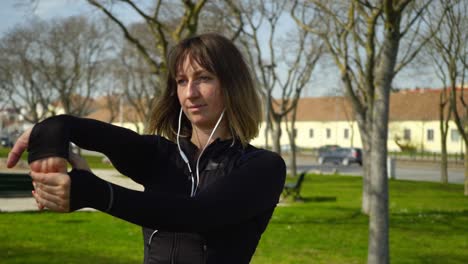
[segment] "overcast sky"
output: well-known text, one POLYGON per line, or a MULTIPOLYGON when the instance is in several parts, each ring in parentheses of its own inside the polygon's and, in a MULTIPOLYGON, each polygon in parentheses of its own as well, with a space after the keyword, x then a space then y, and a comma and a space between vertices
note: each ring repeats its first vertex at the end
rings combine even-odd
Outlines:
MULTIPOLYGON (((49 19, 81 14, 96 15, 98 11, 93 8, 84 0, 44 0, 38 1, 36 7, 30 4, 31 0, 0 0, 0 37, 16 25, 24 21, 33 16, 35 16, 45 20, 49 19)), ((406 70, 398 74, 394 82, 394 86, 400 88, 412 88, 416 87, 425 88, 440 88, 442 85, 431 69, 421 67, 417 67, 410 65, 406 70)), ((334 95, 341 89, 341 85, 338 79, 334 77, 337 70, 332 66, 322 66, 323 70, 317 71, 309 90, 304 90, 304 96, 316 96, 325 94, 330 95, 334 95)), ((127 23, 140 20, 140 18, 129 9, 118 9, 117 12, 124 15, 120 17, 127 23)), ((145 0, 139 0, 139 2, 152 2, 145 0)))

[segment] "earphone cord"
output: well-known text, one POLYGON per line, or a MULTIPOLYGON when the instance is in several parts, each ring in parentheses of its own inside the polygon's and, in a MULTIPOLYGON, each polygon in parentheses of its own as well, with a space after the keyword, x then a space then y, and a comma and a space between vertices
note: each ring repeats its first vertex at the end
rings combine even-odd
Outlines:
POLYGON ((183 111, 182 106, 179 115, 178 125, 177 138, 177 143, 180 155, 187 165, 190 173, 192 177, 191 178, 192 183, 191 192, 191 194, 192 198, 195 194, 198 188, 199 180, 199 162, 201 158, 202 155, 209 144, 211 140, 211 139, 222 120, 225 112, 225 108, 223 111, 220 116, 211 133, 200 154, 197 159, 196 166, 196 173, 197 179, 196 184, 195 186, 194 180, 193 173, 191 169, 189 161, 185 154, 182 150, 180 146, 179 135, 180 137, 181 123, 182 115, 183 111))
POLYGON ((195 189, 194 196, 198 188, 199 180, 199 162, 205 150, 209 144, 211 140, 211 139, 220 123, 224 115, 225 111, 225 109, 224 109, 220 116, 211 133, 200 154, 197 159, 196 167, 197 183, 195 187, 195 189))
POLYGON ((188 168, 191 175, 190 180, 191 178, 191 196, 193 196, 195 191, 194 182, 193 172, 192 172, 190 164, 188 159, 184 152, 182 150, 180 146, 180 141, 179 141, 181 126, 181 122, 183 110, 182 107, 181 107, 179 115, 178 124, 177 136, 176 139, 179 152, 182 158, 187 165, 188 168))

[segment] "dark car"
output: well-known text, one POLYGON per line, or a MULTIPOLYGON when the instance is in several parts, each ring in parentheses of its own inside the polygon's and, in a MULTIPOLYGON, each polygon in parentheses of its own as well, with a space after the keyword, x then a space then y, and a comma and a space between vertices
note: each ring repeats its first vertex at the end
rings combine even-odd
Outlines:
POLYGON ((326 151, 319 152, 318 163, 323 164, 328 162, 337 164, 341 164, 347 166, 353 163, 358 163, 356 164, 362 165, 362 153, 361 149, 357 148, 345 148, 340 147, 336 148, 330 149, 326 151))
POLYGON ((4 147, 11 147, 13 146, 13 142, 9 137, 3 136, 1 137, 0 138, 0 145, 4 147))
POLYGON ((320 155, 327 152, 336 150, 336 149, 341 147, 338 145, 323 145, 325 146, 321 146, 318 150, 318 154, 320 155))

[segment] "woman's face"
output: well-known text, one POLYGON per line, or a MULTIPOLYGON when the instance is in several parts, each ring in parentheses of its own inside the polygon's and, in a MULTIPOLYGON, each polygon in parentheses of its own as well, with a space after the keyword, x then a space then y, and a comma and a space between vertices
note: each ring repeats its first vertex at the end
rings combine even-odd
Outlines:
POLYGON ((192 124, 192 126, 195 126, 200 129, 212 129, 219 118, 224 108, 223 94, 222 93, 219 80, 217 76, 209 72, 203 68, 196 62, 191 60, 188 55, 176 75, 177 91, 178 98, 184 112, 192 124))

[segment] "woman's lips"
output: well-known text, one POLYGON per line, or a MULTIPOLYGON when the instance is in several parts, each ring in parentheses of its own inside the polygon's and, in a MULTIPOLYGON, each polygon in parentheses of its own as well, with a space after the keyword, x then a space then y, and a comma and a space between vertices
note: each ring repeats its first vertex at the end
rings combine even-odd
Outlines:
POLYGON ((202 108, 206 106, 206 104, 200 104, 196 105, 188 106, 188 109, 192 111, 196 111, 201 109, 202 108))

